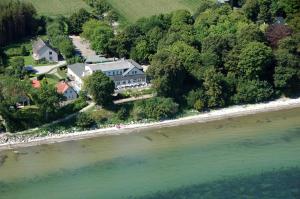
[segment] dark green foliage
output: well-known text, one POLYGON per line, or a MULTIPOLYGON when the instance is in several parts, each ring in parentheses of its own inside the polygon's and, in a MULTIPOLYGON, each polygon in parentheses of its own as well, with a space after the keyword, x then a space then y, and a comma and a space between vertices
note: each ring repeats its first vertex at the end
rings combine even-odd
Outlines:
POLYGON ((225 106, 226 102, 225 97, 225 84, 223 75, 219 72, 218 72, 213 68, 209 68, 209 69, 205 71, 203 85, 205 89, 205 93, 207 97, 207 106, 210 108, 218 107, 222 107, 225 106))
POLYGON ((69 20, 69 33, 74 34, 80 34, 82 31, 82 27, 84 23, 88 21, 91 17, 91 14, 83 8, 74 13, 70 16, 68 22, 69 20))
POLYGON ((264 78, 267 74, 270 69, 272 63, 272 59, 273 57, 271 48, 267 46, 262 43, 256 42, 252 42, 248 44, 241 50, 241 52, 239 57, 239 61, 238 65, 237 65, 241 75, 247 78, 251 79, 264 78))
POLYGON ((166 97, 172 97, 176 99, 180 98, 184 92, 185 82, 187 78, 187 72, 183 65, 182 61, 178 57, 175 53, 169 52, 167 50, 163 50, 154 55, 152 60, 151 65, 147 71, 152 80, 153 85, 156 90, 158 95, 166 97))
POLYGON ((187 104, 189 108, 193 108, 199 111, 200 111, 204 110, 207 106, 207 97, 204 90, 200 89, 196 89, 198 90, 191 90, 188 94, 186 98, 187 104))
POLYGON ((207 0, 202 0, 199 4, 199 5, 196 11, 193 16, 195 18, 196 18, 202 13, 206 11, 207 9, 212 8, 217 6, 213 1, 207 0))
POLYGON ((142 101, 137 101, 134 105, 133 111, 133 115, 134 119, 139 120, 145 119, 145 118, 158 120, 171 118, 172 117, 178 112, 178 104, 174 103, 172 99, 168 98, 165 98, 158 97, 154 98, 142 101))
POLYGON ((108 54, 109 50, 108 51, 109 46, 109 42, 114 36, 114 34, 112 28, 106 23, 93 19, 91 19, 84 24, 82 30, 83 28, 82 36, 90 41, 92 49, 96 51, 97 53, 102 54, 108 54))
POLYGON ((256 103, 268 100, 273 96, 274 92, 273 88, 272 87, 269 83, 265 81, 253 80, 241 80, 237 85, 237 93, 233 96, 234 100, 234 102, 238 104, 247 103, 256 103))
POLYGON ((57 48, 62 55, 67 59, 73 57, 75 53, 75 49, 70 38, 69 38, 67 34, 67 30, 66 19, 62 17, 62 18, 55 19, 54 21, 50 22, 48 22, 47 27, 47 34, 49 38, 50 42, 54 48, 57 48))
POLYGON ((6 68, 6 73, 8 76, 12 76, 20 79, 24 78, 24 77, 26 73, 24 66, 24 59, 21 57, 13 57, 10 61, 9 63, 10 67, 6 68))
POLYGON ((91 116, 89 114, 82 112, 83 113, 79 113, 76 118, 76 125, 82 128, 88 128, 95 124, 95 122, 91 116))
POLYGON ((96 104, 104 106, 110 105, 112 102, 112 95, 114 91, 115 86, 113 81, 107 76, 103 73, 99 71, 98 71, 87 77, 84 81, 84 90, 86 90, 89 95, 91 95, 96 104))
POLYGON ((34 34, 37 28, 36 11, 32 4, 27 2, 16 0, 0 0, 0 11, 1 9, 0 16, 0 46, 4 46, 4 45, 21 39, 27 36, 34 34))
POLYGON ((41 88, 37 90, 36 96, 34 100, 41 112, 44 116, 44 119, 47 121, 53 117, 54 115, 58 110, 60 106, 60 102, 62 102, 64 98, 62 97, 64 96, 58 93, 57 94, 56 87, 53 85, 49 84, 45 81, 42 81, 41 86, 41 88))

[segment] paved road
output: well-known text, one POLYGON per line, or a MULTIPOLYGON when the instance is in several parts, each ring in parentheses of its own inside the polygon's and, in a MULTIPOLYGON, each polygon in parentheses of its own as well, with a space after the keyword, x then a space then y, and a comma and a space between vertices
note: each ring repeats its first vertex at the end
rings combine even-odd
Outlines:
POLYGON ((34 67, 33 68, 36 72, 36 74, 44 74, 48 73, 57 68, 66 64, 66 61, 59 61, 57 64, 53 65, 40 66, 34 67))
POLYGON ((92 56, 96 55, 95 51, 93 51, 90 47, 90 46, 89 42, 85 40, 79 36, 68 36, 70 37, 72 41, 74 46, 75 46, 76 51, 84 57, 92 56))

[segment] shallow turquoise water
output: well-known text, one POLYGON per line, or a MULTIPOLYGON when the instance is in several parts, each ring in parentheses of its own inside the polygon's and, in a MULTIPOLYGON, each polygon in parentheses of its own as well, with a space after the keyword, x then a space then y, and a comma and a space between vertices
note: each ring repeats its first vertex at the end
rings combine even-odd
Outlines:
MULTIPOLYGON (((36 198, 53 199, 106 198, 110 199, 119 198, 135 198, 154 195, 158 192, 165 192, 177 190, 182 190, 186 187, 187 193, 192 191, 188 187, 204 184, 213 184, 223 180, 233 182, 241 178, 252 182, 251 177, 273 171, 276 180, 275 172, 292 168, 296 170, 300 167, 300 109, 283 111, 230 119, 204 124, 197 124, 174 127, 152 129, 125 135, 101 137, 97 138, 24 148, 17 151, 0 151, 3 160, 0 166, 0 199, 23 199, 36 198)), ((297 188, 291 187, 292 191, 298 192, 297 188)))

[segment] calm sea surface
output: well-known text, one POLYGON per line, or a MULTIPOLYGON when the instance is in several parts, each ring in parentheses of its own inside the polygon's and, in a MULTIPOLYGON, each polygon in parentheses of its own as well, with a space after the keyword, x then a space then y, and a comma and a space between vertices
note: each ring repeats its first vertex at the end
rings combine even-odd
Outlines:
POLYGON ((130 134, 115 136, 108 136, 90 139, 38 146, 0 152, 0 199, 92 199, 149 198, 257 198, 300 198, 300 109, 289 110, 228 119, 204 124, 197 124, 174 127, 152 129, 130 134), (282 191, 278 188, 273 188, 272 182, 277 181, 282 182, 282 191), (224 187, 231 195, 218 195, 217 190, 221 191, 224 187), (258 190, 253 189, 259 185, 258 190), (260 193, 266 195, 254 195, 260 193), (248 195, 253 197, 242 197, 248 195), (288 195, 284 195, 286 190, 288 195))

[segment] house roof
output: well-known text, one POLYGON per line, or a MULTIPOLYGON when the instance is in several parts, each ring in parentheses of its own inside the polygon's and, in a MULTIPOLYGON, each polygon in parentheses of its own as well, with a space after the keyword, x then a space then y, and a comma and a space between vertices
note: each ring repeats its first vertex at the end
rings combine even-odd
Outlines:
POLYGON ((32 82, 32 87, 35 88, 40 88, 41 86, 41 84, 39 80, 32 80, 31 84, 32 82))
POLYGON ((89 68, 94 71, 98 71, 100 70, 104 72, 107 71, 115 70, 119 70, 130 69, 136 67, 139 69, 143 69, 142 68, 139 64, 132 60, 123 60, 125 59, 121 60, 110 62, 103 63, 93 64, 88 65, 89 68))
POLYGON ((33 44, 33 52, 34 54, 38 54, 40 50, 41 50, 45 47, 47 47, 53 50, 54 51, 50 46, 51 45, 49 45, 41 39, 39 37, 33 44))
POLYGON ((74 72, 76 76, 81 77, 83 76, 83 72, 85 71, 85 64, 83 63, 75 63, 77 64, 68 65, 68 68, 73 71, 73 74, 74 72))
POLYGON ((108 62, 109 60, 103 56, 101 55, 94 55, 92 56, 88 56, 85 62, 88 63, 99 63, 108 62))
POLYGON ((56 86, 57 90, 58 93, 62 93, 62 94, 66 92, 70 87, 67 83, 62 81, 63 82, 59 82, 56 86))

